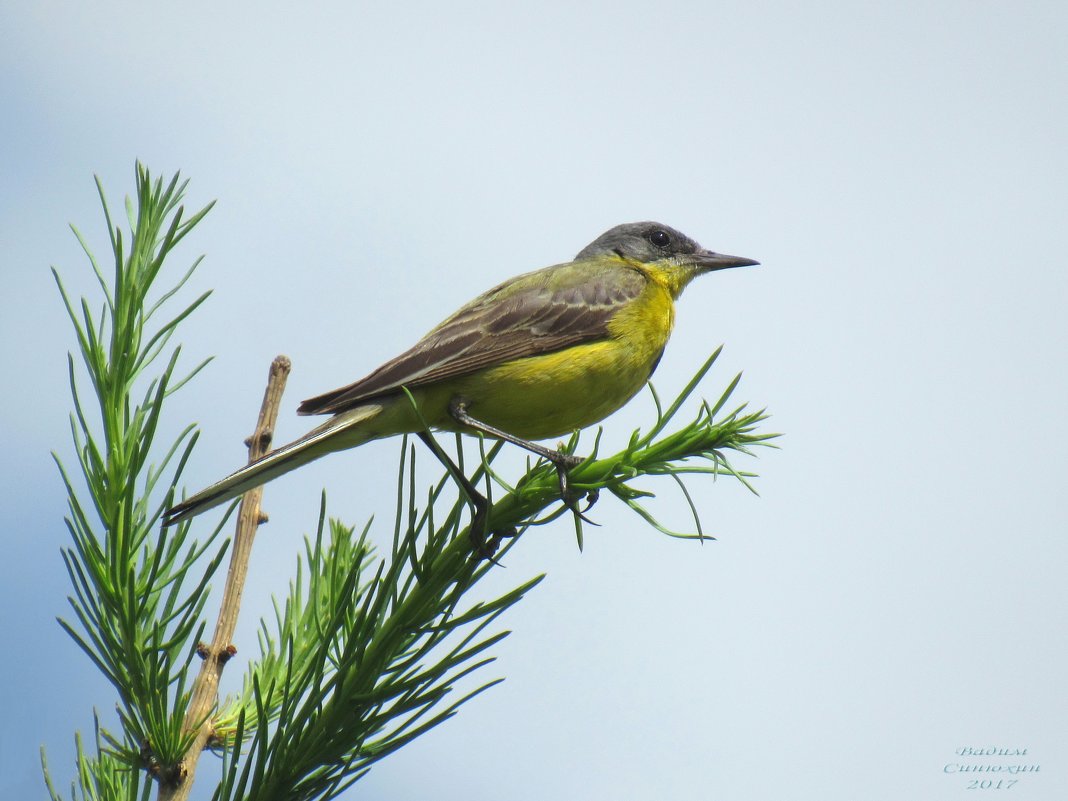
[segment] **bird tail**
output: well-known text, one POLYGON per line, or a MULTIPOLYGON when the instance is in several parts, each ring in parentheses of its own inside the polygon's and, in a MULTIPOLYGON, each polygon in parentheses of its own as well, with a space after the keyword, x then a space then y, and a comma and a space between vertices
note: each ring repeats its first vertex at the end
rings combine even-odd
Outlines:
POLYGON ((377 416, 382 410, 382 406, 369 404, 336 416, 299 439, 278 448, 221 480, 168 509, 163 516, 163 526, 174 525, 233 499, 280 476, 336 450, 353 447, 376 437, 374 432, 362 429, 361 424, 377 416))

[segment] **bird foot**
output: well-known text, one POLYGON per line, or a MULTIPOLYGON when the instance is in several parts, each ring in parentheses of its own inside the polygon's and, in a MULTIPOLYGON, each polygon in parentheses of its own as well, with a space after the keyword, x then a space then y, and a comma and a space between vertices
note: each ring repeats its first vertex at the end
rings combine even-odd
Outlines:
POLYGON ((586 459, 574 455, 562 453, 558 451, 550 459, 557 472, 560 497, 565 506, 576 516, 585 522, 595 526, 599 524, 589 518, 584 514, 595 504, 599 497, 599 491, 595 489, 588 491, 574 491, 571 487, 568 474, 568 470, 580 464, 586 459), (588 501, 583 509, 579 509, 579 501, 584 498, 588 501))
POLYGON ((500 564, 494 557, 500 547, 502 540, 518 536, 517 528, 511 526, 492 531, 488 531, 487 509, 485 505, 480 505, 476 511, 469 528, 469 534, 472 547, 472 558, 476 561, 487 560, 500 567, 500 564))

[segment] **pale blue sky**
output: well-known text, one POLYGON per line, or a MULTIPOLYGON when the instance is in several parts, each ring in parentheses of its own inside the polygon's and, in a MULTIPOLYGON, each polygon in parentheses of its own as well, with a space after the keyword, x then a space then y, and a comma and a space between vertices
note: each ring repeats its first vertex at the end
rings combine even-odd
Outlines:
MULTIPOLYGON (((702 546, 663 538, 605 499, 580 555, 568 523, 536 532, 509 556, 501 587, 545 570, 548 580, 503 622, 514 631, 488 674, 508 677, 434 734, 374 769, 352 797, 410 799, 917 799, 971 798, 966 779, 942 772, 961 746, 1023 748, 1042 770, 1012 788, 1017 801, 1068 796, 1066 526, 1068 283, 1062 233, 1068 198, 1066 8, 1062 2, 924 2, 901 3, 542 3, 525 11, 478 4, 186 4, 164 11, 113 2, 8 4, 0 12, 0 262, 8 292, 0 320, 6 392, 0 393, 0 526, 5 542, 0 591, 7 659, 0 691, 0 798, 42 797, 36 749, 47 745, 58 780, 68 781, 73 730, 91 731, 91 706, 109 714, 113 696, 53 620, 65 611, 63 496, 49 450, 69 455, 65 353, 73 342, 47 268, 57 264, 75 291, 92 289, 67 221, 78 223, 102 255, 106 248, 91 175, 100 174, 115 206, 131 188, 133 160, 192 179, 189 206, 220 201, 182 255, 208 254, 193 289, 216 289, 183 338, 188 353, 217 361, 171 408, 204 430, 187 482, 203 484, 238 466, 270 358, 281 351, 295 361, 278 436, 302 434, 297 401, 364 375, 464 301, 507 276, 567 258, 616 222, 659 218, 714 249, 761 259, 763 266, 704 277, 681 300, 675 336, 655 378, 663 395, 677 390, 714 346, 726 344, 708 394, 745 369, 737 397, 770 409, 784 450, 761 452, 757 498, 727 482, 697 487, 706 525, 719 541, 702 546)), ((392 442, 326 459, 270 487, 266 502, 272 521, 257 545, 238 648, 251 654, 255 618, 282 587, 325 485, 334 512, 352 521, 390 516, 392 442)), ((650 413, 641 398, 605 423, 607 442, 620 444, 650 413)))

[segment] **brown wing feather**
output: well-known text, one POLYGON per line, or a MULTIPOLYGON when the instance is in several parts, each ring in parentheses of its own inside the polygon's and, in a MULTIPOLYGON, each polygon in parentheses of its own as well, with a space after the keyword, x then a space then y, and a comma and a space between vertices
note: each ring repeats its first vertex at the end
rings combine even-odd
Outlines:
POLYGON ((359 381, 302 402, 298 414, 338 413, 384 395, 467 374, 507 361, 547 353, 608 336, 608 322, 621 306, 637 297, 647 284, 644 274, 623 266, 606 269, 604 265, 575 263, 526 274, 499 286, 470 302, 422 338, 417 344, 359 381))

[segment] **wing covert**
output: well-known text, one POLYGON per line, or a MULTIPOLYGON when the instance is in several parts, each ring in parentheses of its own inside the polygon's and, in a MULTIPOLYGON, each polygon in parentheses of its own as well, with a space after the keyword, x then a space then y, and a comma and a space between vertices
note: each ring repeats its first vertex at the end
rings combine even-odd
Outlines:
POLYGON ((470 373, 508 361, 543 354, 608 336, 608 322, 621 307, 638 297, 648 282, 640 271, 623 265, 577 262, 548 268, 514 278, 471 301, 424 336, 417 344, 357 382, 301 402, 298 414, 339 413, 360 404, 397 391, 406 386, 410 389, 470 373))

